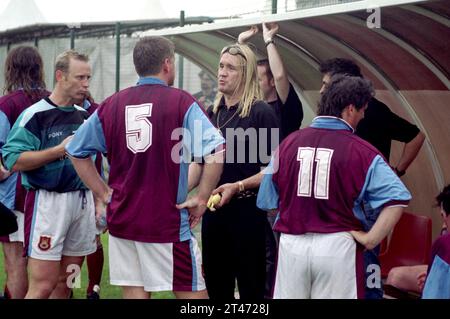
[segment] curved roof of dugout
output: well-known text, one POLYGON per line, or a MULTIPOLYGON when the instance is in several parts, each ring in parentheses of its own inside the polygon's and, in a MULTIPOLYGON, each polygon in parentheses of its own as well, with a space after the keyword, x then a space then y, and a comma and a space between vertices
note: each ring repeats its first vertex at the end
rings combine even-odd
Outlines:
MULTIPOLYGON (((388 105, 396 113, 417 125, 426 134, 426 140, 418 156, 402 179, 414 196, 407 211, 433 217, 435 236, 442 225, 438 211, 434 204, 434 198, 444 185, 450 183, 450 113, 449 109, 450 95, 450 43, 450 1, 391 1, 360 1, 261 17, 226 21, 212 24, 154 31, 147 34, 169 36, 175 43, 178 52, 214 74, 217 68, 219 52, 225 45, 236 42, 238 34, 254 24, 276 20, 280 26, 280 32, 275 40, 288 71, 291 80, 301 96, 305 111, 303 126, 308 125, 313 118, 318 99, 321 82, 321 75, 318 69, 320 62, 333 57, 351 58, 359 64, 365 76, 373 81, 377 97, 388 105), (380 8, 381 28, 369 28, 366 21, 377 22, 373 15, 378 12, 367 8, 373 8, 375 2, 380 8)), ((395 166, 401 154, 402 144, 394 142, 390 161, 395 166)), ((261 35, 251 40, 258 54, 265 55, 265 48, 261 35)), ((383 130, 382 122, 379 130, 383 130)))

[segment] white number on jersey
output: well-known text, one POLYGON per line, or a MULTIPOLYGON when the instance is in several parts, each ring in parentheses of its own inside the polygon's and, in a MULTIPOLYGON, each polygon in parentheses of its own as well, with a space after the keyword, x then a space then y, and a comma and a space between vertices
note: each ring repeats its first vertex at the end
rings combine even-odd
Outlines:
POLYGON ((329 190, 330 165, 332 157, 334 151, 332 149, 320 148, 298 147, 297 159, 300 163, 300 167, 298 177, 298 183, 297 196, 306 197, 311 197, 312 191, 313 161, 317 162, 314 183, 314 197, 318 199, 328 199, 329 190))
POLYGON ((144 152, 151 146, 152 142, 152 125, 147 117, 151 117, 152 107, 152 103, 145 103, 147 104, 135 105, 130 105, 126 106, 125 113, 126 134, 126 138, 127 146, 133 153, 137 153, 144 152))

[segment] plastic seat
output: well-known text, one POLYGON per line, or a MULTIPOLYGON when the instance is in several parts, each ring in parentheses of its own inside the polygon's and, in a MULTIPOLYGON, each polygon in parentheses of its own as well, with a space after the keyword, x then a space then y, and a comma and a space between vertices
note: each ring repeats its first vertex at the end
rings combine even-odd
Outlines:
POLYGON ((404 212, 392 232, 387 248, 384 253, 380 254, 381 274, 382 278, 386 278, 389 272, 393 267, 402 266, 409 266, 423 264, 427 264, 430 254, 432 239, 432 220, 428 217, 404 212))

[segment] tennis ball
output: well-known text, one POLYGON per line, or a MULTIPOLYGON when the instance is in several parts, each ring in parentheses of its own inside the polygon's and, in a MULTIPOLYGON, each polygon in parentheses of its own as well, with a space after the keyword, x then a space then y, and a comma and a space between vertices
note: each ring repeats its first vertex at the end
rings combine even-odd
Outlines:
POLYGON ((221 202, 221 195, 219 194, 214 194, 216 195, 211 195, 208 201, 207 206, 211 211, 215 211, 216 210, 214 206, 221 202))

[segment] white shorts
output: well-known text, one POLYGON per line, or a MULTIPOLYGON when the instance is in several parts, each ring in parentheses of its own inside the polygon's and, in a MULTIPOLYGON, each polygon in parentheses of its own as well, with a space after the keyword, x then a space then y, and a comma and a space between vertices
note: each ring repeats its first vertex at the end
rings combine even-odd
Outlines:
POLYGON ((357 294, 356 243, 350 233, 346 232, 328 234, 310 233, 299 235, 281 234, 279 248, 274 293, 274 299, 357 299, 357 294))
POLYGON ((15 232, 10 234, 9 237, 9 242, 24 242, 24 222, 25 216, 24 218, 24 213, 17 211, 13 210, 15 211, 13 211, 17 218, 18 230, 15 232))
POLYGON ((64 193, 50 192, 41 189, 36 191, 30 233, 29 244, 27 248, 28 256, 36 259, 45 260, 61 260, 61 256, 85 256, 96 251, 96 240, 95 211, 92 192, 88 190, 84 191, 76 191, 64 193))
POLYGON ((174 243, 146 243, 123 239, 109 235, 109 249, 110 281, 111 285, 144 287, 144 290, 149 292, 162 291, 197 291, 206 289, 201 269, 202 265, 201 253, 196 240, 194 236, 188 241, 174 243))

